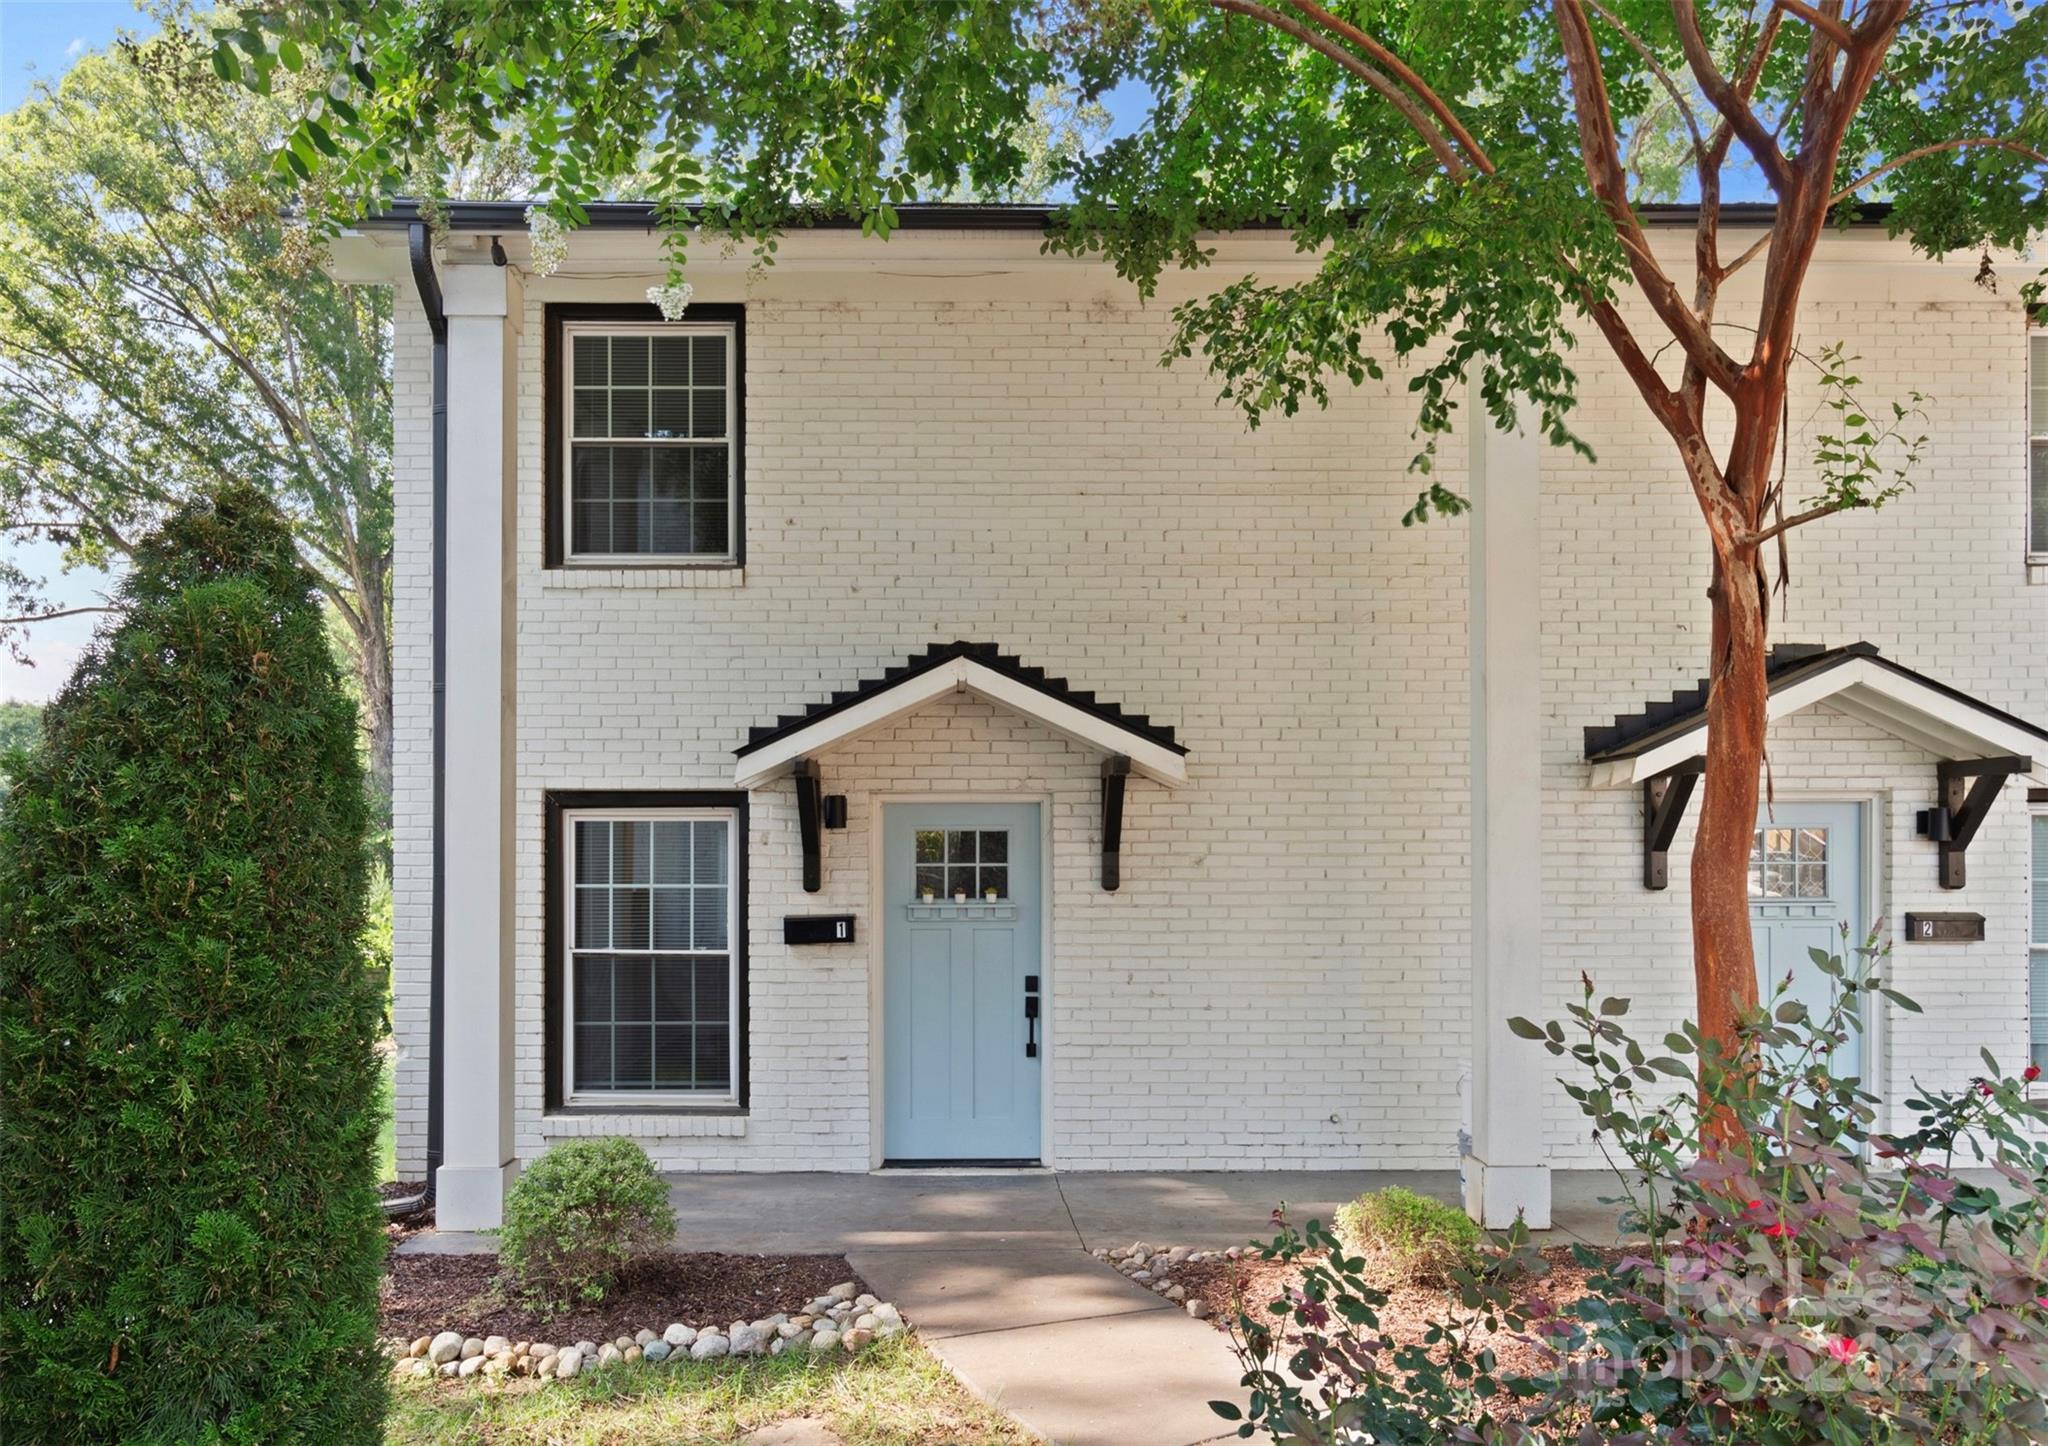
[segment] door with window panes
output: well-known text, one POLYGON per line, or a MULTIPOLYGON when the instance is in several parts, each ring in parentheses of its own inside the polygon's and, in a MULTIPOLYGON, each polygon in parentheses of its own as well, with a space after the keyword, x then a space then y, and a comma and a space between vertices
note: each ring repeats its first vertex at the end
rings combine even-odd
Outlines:
POLYGON ((1032 804, 885 805, 882 927, 884 962, 884 1154, 889 1162, 1036 1162, 1040 1157, 1040 1067, 1043 1050, 1039 806, 1032 804))
MULTIPOLYGON (((1863 896, 1862 809, 1851 803, 1782 803, 1762 809, 1752 855, 1749 890, 1760 999, 1769 1009, 1775 990, 1790 976, 1790 990, 1779 998, 1801 1001, 1817 1022, 1830 1012, 1836 983, 1811 955, 1815 948, 1840 959, 1852 971, 1862 962, 1855 952, 1867 929, 1863 896)), ((1860 1032, 1852 1030, 1830 1059, 1831 1072, 1838 1077, 1863 1077, 1866 1054, 1860 1032)))

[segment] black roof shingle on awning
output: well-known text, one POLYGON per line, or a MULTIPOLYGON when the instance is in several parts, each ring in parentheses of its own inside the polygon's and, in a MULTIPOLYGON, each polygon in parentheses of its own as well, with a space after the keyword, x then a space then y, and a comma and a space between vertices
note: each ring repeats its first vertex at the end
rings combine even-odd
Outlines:
MULTIPOLYGON (((1832 647, 1809 644, 1778 644, 1769 650, 1766 663, 1767 688, 1772 694, 1860 660, 1934 692, 1977 715, 2021 730, 2048 743, 2048 732, 1991 704, 1881 656, 1877 646, 1865 640, 1832 647)), ((1693 688, 1614 719, 1612 723, 1584 728, 1585 759, 1593 765, 1631 760, 1701 726, 1705 722, 1709 681, 1704 678, 1693 688)))
POLYGON ((1129 712, 1089 691, 1074 689, 1065 678, 1048 676, 1044 669, 1025 665, 1017 656, 1005 653, 994 643, 958 640, 930 645, 923 653, 910 655, 906 660, 806 708, 802 713, 781 716, 774 724, 751 727, 747 742, 734 751, 740 758, 818 724, 842 712, 958 659, 965 659, 1030 688, 1054 700, 1080 710, 1124 732, 1184 756, 1188 750, 1176 741, 1172 727, 1154 723, 1147 715, 1129 712))

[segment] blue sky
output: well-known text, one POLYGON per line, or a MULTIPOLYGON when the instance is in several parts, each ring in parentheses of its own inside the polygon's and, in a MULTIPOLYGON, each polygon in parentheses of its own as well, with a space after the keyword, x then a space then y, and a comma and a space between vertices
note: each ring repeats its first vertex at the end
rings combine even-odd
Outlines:
MULTIPOLYGON (((58 78, 79 54, 109 45, 119 30, 154 30, 154 23, 127 0, 0 0, 0 110, 11 110, 22 103, 36 80, 58 78)), ((30 630, 28 648, 34 666, 27 666, 0 654, 0 701, 47 701, 62 685, 91 634, 98 617, 88 615, 40 624, 30 630)), ((57 550, 45 544, 10 546, 8 551, 33 573, 52 579, 51 597, 61 606, 88 606, 100 602, 110 583, 104 574, 88 570, 61 576, 57 550)))

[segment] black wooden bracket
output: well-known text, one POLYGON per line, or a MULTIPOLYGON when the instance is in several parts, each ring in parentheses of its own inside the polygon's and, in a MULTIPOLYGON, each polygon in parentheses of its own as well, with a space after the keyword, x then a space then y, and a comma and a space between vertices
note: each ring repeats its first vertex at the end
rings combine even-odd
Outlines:
POLYGON ((1121 754, 1104 759, 1101 769, 1101 785, 1103 828, 1101 860, 1101 885, 1104 891, 1116 891, 1120 885, 1120 852, 1126 785, 1131 768, 1131 759, 1121 754))
POLYGON ((1939 883, 1943 889, 1954 890, 1966 887, 1966 853, 2008 776, 2032 771, 2032 760, 2019 755, 1979 759, 1942 761, 1936 765, 1940 800, 1935 808, 1916 813, 1917 832, 1939 844, 1939 883))
POLYGON ((1662 891, 1668 887, 1668 852, 1691 796, 1704 770, 1704 758, 1695 756, 1643 781, 1643 880, 1645 889, 1662 891))
POLYGON ((818 764, 815 759, 803 758, 794 762, 794 774, 797 796, 803 866, 803 891, 816 894, 822 887, 821 837, 822 781, 818 764))

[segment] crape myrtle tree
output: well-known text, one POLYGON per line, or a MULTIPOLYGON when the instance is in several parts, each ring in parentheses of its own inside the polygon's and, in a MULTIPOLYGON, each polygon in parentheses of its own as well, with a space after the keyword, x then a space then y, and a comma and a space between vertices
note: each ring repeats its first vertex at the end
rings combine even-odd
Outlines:
POLYGON ((362 955, 369 822, 353 708, 327 640, 315 581, 276 505, 252 484, 234 484, 188 502, 138 545, 111 618, 44 719, 40 741, 7 760, 13 788, 0 808, 0 1441, 361 1442, 378 1440, 386 1370, 374 1345, 384 1240, 374 1184, 382 982, 362 955))
POLYGON ((1251 221, 1284 222, 1317 265, 1309 278, 1280 285, 1247 276, 1177 309, 1172 356, 1202 354, 1251 423, 1402 366, 1415 398, 1421 492, 1408 520, 1462 510, 1464 499, 1430 473, 1436 443, 1472 384, 1495 424, 1531 424, 1552 443, 1591 455, 1571 424, 1577 381, 1566 359, 1588 332, 1613 352, 1672 451, 1669 484, 1690 490, 1712 560, 1709 746, 1691 878, 1698 1021, 1724 1043, 1757 994, 1745 887, 1765 749, 1769 560, 1791 530, 1841 510, 1879 505, 1907 482, 1919 445, 1913 396, 1862 401, 1840 351, 1798 345, 1799 298, 1822 231, 1866 201, 1888 202, 1887 225, 1927 253, 2019 251, 2048 218, 2042 183, 2048 142, 2048 9, 1926 0, 1564 0, 1471 4, 1416 0, 788 0, 719 4, 657 0, 538 6, 519 0, 298 0, 218 31, 217 66, 260 87, 308 67, 324 81, 278 164, 345 206, 373 205, 399 188, 420 145, 455 120, 486 136, 519 128, 547 218, 572 227, 615 179, 632 173, 664 211, 673 267, 695 232, 737 234, 772 255, 777 231, 822 211, 850 212, 885 236, 901 201, 963 183, 997 192, 1021 163, 1016 137, 1035 93, 1071 81, 1084 101, 1137 81, 1152 97, 1136 129, 1067 162, 1061 177, 1072 197, 1048 245, 1104 255, 1147 293, 1167 267, 1204 265, 1208 232, 1251 221), (1699 211, 1688 265, 1659 254, 1641 220, 1640 158, 1675 149, 1699 211), (1810 365, 1832 420, 1802 464, 1804 495, 1785 497, 1788 391, 1795 366, 1810 365), (1734 174, 1752 175, 1777 206, 1769 233, 1739 249, 1722 242, 1724 192, 1734 174), (1737 276, 1755 284, 1724 308, 1724 288, 1737 276))

